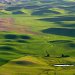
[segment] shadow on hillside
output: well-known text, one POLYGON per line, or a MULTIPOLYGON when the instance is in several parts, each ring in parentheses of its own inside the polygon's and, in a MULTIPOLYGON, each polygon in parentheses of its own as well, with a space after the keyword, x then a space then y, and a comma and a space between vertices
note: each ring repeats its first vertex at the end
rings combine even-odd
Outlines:
POLYGON ((68 40, 52 40, 54 41, 49 41, 49 43, 69 43, 73 41, 68 40))
POLYGON ((61 21, 55 22, 56 24, 58 24, 59 26, 62 26, 62 27, 75 28, 75 23, 71 23, 70 24, 68 22, 70 22, 70 21, 67 21, 67 23, 65 23, 61 21), (68 23, 68 24, 67 23, 68 23))
POLYGON ((22 39, 32 39, 28 36, 22 35, 18 36, 22 39))
POLYGON ((73 42, 74 41, 66 40, 52 40, 54 41, 50 41, 47 43, 58 44, 66 44, 65 47, 67 45, 69 47, 74 47, 75 45, 73 42))
MULTIPOLYGON (((16 58, 18 53, 18 55, 31 55, 31 53, 27 53, 16 49, 13 47, 6 45, 2 46, 0 46, 0 58, 1 56, 0 61, 0 66, 4 65, 5 64, 9 61, 11 60, 9 59, 16 58)), ((22 62, 16 62, 17 64, 23 63, 21 65, 24 63, 22 62)), ((26 66, 28 62, 25 62, 26 66)), ((32 64, 30 61, 29 64, 32 64)))
POLYGON ((7 39, 2 42, 12 42, 12 40, 8 39, 7 39))
POLYGON ((4 35, 5 39, 18 39, 18 36, 14 34, 6 34, 4 35))
POLYGON ((23 8, 28 9, 32 9, 39 8, 41 6, 35 5, 28 5, 23 8))
POLYGON ((70 28, 75 28, 75 24, 65 24, 61 23, 59 24, 63 27, 70 27, 68 28, 72 27, 70 28))
POLYGON ((69 43, 69 45, 68 43, 69 47, 75 48, 75 43, 69 43))
POLYGON ((22 54, 23 54, 23 52, 13 47, 15 46, 12 46, 12 47, 8 45, 3 45, 5 46, 0 46, 0 53, 4 54, 3 53, 5 54, 5 51, 7 56, 9 51, 10 54, 8 55, 11 55, 11 53, 22 54))
POLYGON ((9 7, 5 9, 7 11, 11 11, 21 9, 23 7, 15 6, 11 6, 13 7, 9 7))
POLYGON ((36 55, 33 53, 29 53, 24 50, 18 49, 17 50, 17 46, 15 49, 15 45, 9 44, 10 45, 6 45, 0 46, 0 54, 1 54, 6 56, 15 54, 16 56, 16 54, 23 55, 36 55))
POLYGON ((7 46, 0 46, 0 51, 13 51, 15 49, 13 47, 7 46))
POLYGON ((75 37, 75 29, 71 29, 63 28, 49 28, 41 31, 44 33, 51 34, 60 35, 64 36, 75 37))
POLYGON ((23 40, 18 40, 15 42, 22 43, 29 43, 27 41, 23 40))
POLYGON ((57 46, 61 45, 64 46, 63 49, 65 47, 70 49, 68 50, 74 49, 75 47, 75 43, 73 41, 67 40, 52 40, 54 41, 50 41, 47 43, 55 44, 57 46))
POLYGON ((69 47, 75 48, 75 43, 72 42, 74 41, 66 40, 52 40, 54 41, 49 41, 49 43, 53 43, 54 45, 54 43, 57 44, 55 43, 60 44, 62 43, 67 44, 68 48, 69 47))
POLYGON ((28 61, 12 61, 11 63, 13 64, 26 66, 31 65, 37 65, 35 63, 28 61))
POLYGON ((32 15, 43 15, 47 13, 56 14, 61 14, 58 12, 46 9, 43 10, 39 10, 32 13, 32 15))
POLYGON ((75 27, 75 23, 72 23, 72 22, 69 24, 67 24, 69 21, 75 21, 75 17, 73 16, 60 16, 52 18, 48 18, 38 19, 42 21, 53 22, 58 25, 62 27, 66 27, 73 28, 75 27), (66 21, 67 23, 63 22, 66 21))
MULTIPOLYGON (((10 43, 5 45, 7 45, 16 46, 14 44, 10 44, 14 42, 19 43, 30 43, 26 40, 22 39, 14 40, 7 39, 2 42, 6 42, 10 43)), ((4 44, 3 43, 3 45, 4 45, 4 44)))
POLYGON ((4 64, 8 63, 9 60, 8 60, 1 58, 0 59, 0 66, 4 65, 4 64))
POLYGON ((12 12, 12 14, 26 14, 24 12, 20 11, 14 11, 16 12, 12 12))
POLYGON ((4 34, 4 38, 7 39, 32 39, 30 37, 25 35, 21 35, 11 34, 4 34))
MULTIPOLYGON (((66 7, 62 7, 60 8, 68 11, 71 13, 75 12, 75 4, 74 6, 75 3, 73 3, 72 6, 66 7)), ((71 4, 70 2, 69 5, 71 4)))
POLYGON ((53 18, 49 18, 39 19, 39 20, 51 22, 55 22, 66 21, 75 21, 75 17, 71 16, 60 16, 58 17, 53 18))

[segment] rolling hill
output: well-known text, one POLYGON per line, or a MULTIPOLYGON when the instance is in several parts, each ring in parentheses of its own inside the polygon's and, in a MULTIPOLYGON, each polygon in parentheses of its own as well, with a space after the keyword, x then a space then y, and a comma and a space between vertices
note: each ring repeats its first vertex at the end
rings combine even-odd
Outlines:
POLYGON ((19 14, 23 14, 26 13, 21 10, 22 8, 25 12, 26 11, 27 14, 29 11, 29 14, 34 15, 44 15, 49 14, 47 15, 52 14, 66 14, 64 13, 69 14, 74 14, 75 10, 75 9, 73 9, 75 6, 74 7, 75 2, 72 0, 73 1, 63 0, 58 1, 60 0, 35 0, 37 1, 33 0, 10 0, 12 1, 6 0, 1 0, 4 2, 1 4, 5 4, 5 6, 4 7, 0 6, 1 10, 2 8, 1 13, 5 14, 3 13, 8 14, 5 12, 11 12, 11 14, 15 14, 13 13, 16 12, 19 14), (6 10, 4 11, 2 13, 2 10, 6 10))
POLYGON ((0 0, 0 75, 75 75, 75 38, 75 1, 73 0, 0 0), (56 64, 65 64, 74 65, 74 66, 62 67, 57 67, 53 66, 56 64))

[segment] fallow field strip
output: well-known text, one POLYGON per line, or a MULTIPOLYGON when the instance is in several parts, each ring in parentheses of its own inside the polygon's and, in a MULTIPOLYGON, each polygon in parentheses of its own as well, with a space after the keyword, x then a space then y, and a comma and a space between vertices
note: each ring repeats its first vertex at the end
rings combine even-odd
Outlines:
POLYGON ((14 21, 13 23, 13 18, 0 18, 0 31, 12 31, 13 29, 13 25, 14 21))
POLYGON ((29 29, 31 28, 26 25, 22 26, 24 25, 17 25, 19 26, 15 25, 15 22, 13 18, 0 18, 0 31, 10 31, 8 32, 15 31, 17 33, 21 33, 25 34, 23 33, 28 34, 36 34, 38 33, 31 31, 33 30, 29 29))

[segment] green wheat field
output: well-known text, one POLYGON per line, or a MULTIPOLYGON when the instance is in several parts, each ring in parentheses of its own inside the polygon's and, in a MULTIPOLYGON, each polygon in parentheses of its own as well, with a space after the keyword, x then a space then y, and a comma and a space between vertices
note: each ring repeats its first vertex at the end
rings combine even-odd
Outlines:
POLYGON ((75 75, 75 5, 75 0, 0 0, 0 75, 75 75), (70 65, 74 65, 74 66, 54 66, 55 64, 59 64, 59 65, 63 64, 70 65))

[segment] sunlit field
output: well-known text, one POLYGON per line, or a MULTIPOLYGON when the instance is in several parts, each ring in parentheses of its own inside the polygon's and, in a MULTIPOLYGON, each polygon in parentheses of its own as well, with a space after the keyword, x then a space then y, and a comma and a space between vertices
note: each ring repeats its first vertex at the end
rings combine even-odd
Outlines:
POLYGON ((75 2, 74 0, 36 0, 30 0, 32 1, 20 2, 22 1, 17 2, 5 3, 0 3, 0 75, 75 75, 75 8, 74 10, 75 4, 74 6, 75 2), (72 66, 53 66, 56 64, 61 65, 74 65, 72 66))

